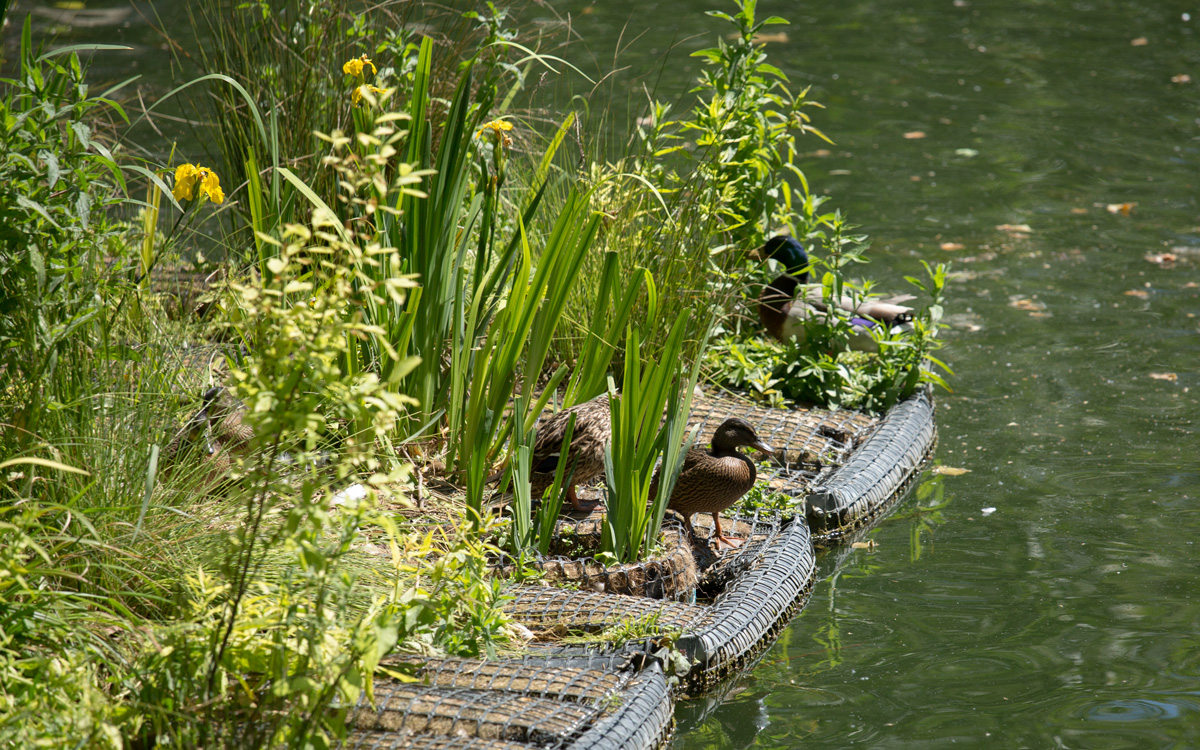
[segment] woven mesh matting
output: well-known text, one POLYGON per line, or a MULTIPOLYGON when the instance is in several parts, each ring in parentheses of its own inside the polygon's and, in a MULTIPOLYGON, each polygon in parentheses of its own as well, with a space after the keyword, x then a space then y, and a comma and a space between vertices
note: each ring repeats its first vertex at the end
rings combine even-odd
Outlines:
POLYGON ((375 708, 361 701, 347 720, 351 729, 345 748, 361 748, 483 748, 505 750, 530 747, 577 750, 608 748, 652 749, 664 746, 674 725, 670 693, 660 670, 654 664, 639 672, 596 668, 594 656, 588 666, 555 666, 543 659, 484 662, 472 660, 394 660, 392 665, 412 672, 420 682, 407 683, 389 680, 375 680, 375 708))
MULTIPOLYGON (((583 589, 603 593, 619 593, 672 599, 678 601, 693 601, 695 592, 710 599, 719 594, 730 580, 756 562, 780 530, 781 519, 777 514, 721 515, 722 528, 726 535, 744 540, 740 547, 717 554, 713 548, 712 537, 715 530, 710 513, 702 513, 694 516, 695 538, 688 539, 677 516, 668 513, 663 524, 663 542, 668 551, 657 558, 641 563, 606 567, 592 558, 547 558, 544 564, 548 580, 557 580, 559 567, 571 574, 560 577, 578 582, 583 589)), ((577 549, 596 550, 600 549, 601 510, 583 518, 563 518, 556 528, 556 541, 570 540, 577 549)))
MULTIPOLYGON (((700 426, 696 444, 708 446, 715 428, 727 418, 737 416, 752 424, 760 438, 777 451, 769 467, 759 463, 759 476, 767 478, 772 489, 801 498, 812 486, 828 477, 845 463, 849 456, 875 428, 879 420, 863 413, 851 411, 832 411, 821 409, 793 410, 770 409, 731 399, 706 396, 694 400, 688 427, 700 426)), ((749 452, 756 460, 759 455, 749 452)))
MULTIPOLYGON (((801 499, 816 486, 826 481, 843 466, 878 427, 882 420, 863 413, 845 410, 832 411, 818 408, 782 410, 763 407, 731 397, 696 395, 688 422, 689 430, 698 427, 696 446, 709 446, 714 430, 727 418, 737 416, 751 423, 760 437, 778 452, 768 460, 762 460, 761 454, 746 452, 758 461, 758 476, 767 479, 772 489, 801 499)), ((567 518, 557 529, 558 535, 585 542, 593 536, 598 547, 599 529, 598 517, 594 515, 581 519, 567 518)), ((603 498, 602 482, 591 484, 591 491, 603 498)), ((704 514, 695 514, 694 521, 704 514)))
MULTIPOLYGON (((524 567, 542 570, 542 579, 552 584, 569 583, 588 591, 684 601, 692 599, 698 582, 698 556, 681 523, 671 517, 664 520, 661 537, 662 550, 654 558, 634 563, 607 565, 589 555, 600 550, 600 532, 602 515, 597 513, 582 519, 563 519, 558 524, 552 546, 569 554, 556 554, 526 563, 524 567)), ((496 569, 497 574, 505 577, 514 574, 515 566, 507 565, 496 569)))
POLYGON ((685 631, 700 621, 707 613, 707 608, 699 605, 660 601, 646 598, 549 587, 515 586, 505 591, 514 598, 503 603, 503 609, 511 617, 546 639, 553 639, 570 632, 595 633, 614 625, 639 623, 641 627, 654 632, 685 631))
POLYGON ((904 492, 917 476, 934 449, 937 438, 933 402, 926 389, 894 406, 871 436, 838 471, 821 481, 806 497, 807 519, 816 544, 822 546, 838 540, 850 531, 863 527, 874 519, 904 492))
POLYGON ((709 608, 709 614, 699 626, 687 629, 677 644, 695 663, 688 677, 690 691, 702 692, 742 667, 768 647, 783 628, 807 601, 815 577, 815 556, 807 526, 801 522, 793 522, 785 527, 773 542, 765 547, 757 564, 736 577, 709 608))
POLYGON ((593 664, 579 659, 573 664, 563 659, 552 665, 548 661, 510 660, 484 661, 466 659, 426 659, 418 657, 403 657, 385 660, 386 664, 412 675, 428 686, 510 692, 576 702, 601 700, 613 695, 628 681, 626 676, 602 659, 593 664))
POLYGON ((641 672, 622 693, 619 705, 609 706, 609 712, 569 746, 570 750, 652 750, 666 746, 674 728, 674 714, 671 693, 658 665, 651 665, 641 672))
MULTIPOLYGON (((756 519, 755 524, 772 532, 739 548, 741 559, 729 553, 721 557, 731 560, 725 572, 731 579, 711 605, 690 605, 642 600, 633 597, 560 591, 553 596, 541 593, 554 590, 532 589, 532 599, 524 586, 518 596, 519 606, 508 611, 529 627, 548 629, 555 626, 568 630, 599 630, 611 615, 643 619, 658 613, 653 630, 682 632, 675 645, 695 663, 686 677, 689 693, 703 693, 752 661, 766 649, 807 600, 815 575, 815 556, 806 524, 800 518, 781 526, 777 519, 756 519)), ((600 644, 562 649, 558 654, 579 653, 605 654, 654 652, 658 646, 656 638, 625 644, 600 644)))
MULTIPOLYGON (((703 575, 699 584, 700 593, 710 599, 718 596, 735 580, 759 563, 767 549, 775 543, 781 531, 783 520, 778 514, 756 514, 749 516, 721 516, 723 532, 744 540, 736 549, 724 551, 720 556, 713 555, 704 567, 703 575)), ((694 525, 697 535, 706 541, 705 550, 709 549, 708 542, 716 531, 710 514, 696 514, 694 525)))

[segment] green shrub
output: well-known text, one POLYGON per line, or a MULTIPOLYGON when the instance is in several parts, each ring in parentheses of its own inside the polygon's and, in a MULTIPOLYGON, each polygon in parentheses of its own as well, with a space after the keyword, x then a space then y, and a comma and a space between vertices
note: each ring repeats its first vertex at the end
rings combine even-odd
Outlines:
POLYGON ((121 227, 108 212, 124 201, 125 179, 100 135, 105 114, 125 115, 109 97, 120 87, 93 96, 76 50, 67 48, 40 55, 32 47, 29 17, 21 34, 20 67, 16 79, 3 79, 4 95, 0 102, 0 181, 6 188, 0 192, 0 368, 6 386, 0 391, 0 411, 8 415, 9 427, 0 432, 0 443, 9 455, 37 443, 47 412, 91 407, 78 401, 89 391, 88 378, 79 365, 107 352, 97 352, 93 343, 105 343, 96 333, 114 325, 114 298, 129 270, 126 256, 107 257, 120 240, 121 227))

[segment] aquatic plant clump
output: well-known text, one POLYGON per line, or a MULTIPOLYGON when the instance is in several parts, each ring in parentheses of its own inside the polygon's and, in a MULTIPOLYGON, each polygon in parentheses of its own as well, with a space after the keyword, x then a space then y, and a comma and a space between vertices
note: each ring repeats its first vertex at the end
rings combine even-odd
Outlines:
MULTIPOLYGON (((507 554, 518 578, 538 575, 524 560, 546 553, 572 467, 532 462, 537 420, 552 402, 569 408, 608 393, 609 441, 598 441, 609 496, 596 556, 636 565, 657 548, 673 485, 697 433, 686 428, 705 350, 742 293, 729 279, 751 240, 781 222, 807 238, 829 230, 828 247, 840 249, 837 221, 820 215, 794 160, 792 133, 813 133, 804 93, 794 94, 757 45, 754 2, 737 2, 738 40, 703 52, 702 105, 674 123, 657 102, 655 127, 616 163, 591 158, 583 115, 520 110, 530 64, 566 70, 566 61, 520 43, 503 10, 455 18, 472 28, 441 40, 411 31, 388 7, 357 15, 348 1, 227 4, 209 0, 189 5, 216 38, 194 50, 205 75, 170 92, 205 90, 216 164, 132 162, 110 149, 91 110, 122 111, 106 96, 89 97, 77 56, 35 55, 25 24, 21 81, 6 81, 5 120, 18 130, 0 167, 23 191, 0 205, 6 216, 3 285, 29 308, 0 322, 3 372, 20 376, 0 397, 15 416, 0 484, 0 577, 15 608, 3 610, 0 706, 25 707, 0 721, 0 740, 219 747, 329 746, 342 738, 348 707, 369 700, 384 655, 491 657, 522 637, 505 609, 506 589, 489 565, 507 554), (155 286, 164 265, 187 258, 201 277, 202 303, 167 316, 155 286), (107 215, 142 208, 135 227, 107 215), (490 484, 496 474, 514 490, 510 502, 490 484), (649 148, 689 137, 697 149, 649 148), (131 200, 126 179, 136 179, 147 200, 131 200), (160 213, 176 213, 169 231, 159 232, 160 213), (530 496, 543 478, 550 496, 530 496)), ((933 349, 880 341, 922 361, 933 349)), ((655 629, 652 622, 623 630, 625 638, 655 629)), ((795 611, 793 596, 774 615, 795 611)))

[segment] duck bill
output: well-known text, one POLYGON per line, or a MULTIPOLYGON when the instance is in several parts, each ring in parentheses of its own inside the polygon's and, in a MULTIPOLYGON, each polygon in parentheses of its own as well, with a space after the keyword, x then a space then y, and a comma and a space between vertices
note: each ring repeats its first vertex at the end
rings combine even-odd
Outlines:
POLYGON ((777 451, 770 446, 761 440, 758 440, 750 445, 752 447, 762 452, 769 454, 773 454, 777 451))

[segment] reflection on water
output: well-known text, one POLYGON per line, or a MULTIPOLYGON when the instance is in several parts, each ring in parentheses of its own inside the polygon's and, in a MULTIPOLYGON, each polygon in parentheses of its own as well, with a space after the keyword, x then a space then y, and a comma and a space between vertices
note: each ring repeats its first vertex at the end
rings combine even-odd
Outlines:
MULTIPOLYGON (((922 259, 956 264, 946 358, 955 369, 954 394, 938 394, 939 463, 971 470, 964 475, 930 477, 871 535, 875 549, 838 550, 822 561, 822 577, 807 608, 754 670, 716 698, 680 707, 677 748, 809 747, 938 748, 948 747, 1127 748, 1200 746, 1200 549, 1198 408, 1200 340, 1200 8, 1180 3, 919 1, 799 4, 762 0, 758 11, 791 19, 787 40, 767 45, 773 61, 827 107, 814 122, 838 142, 830 149, 814 142, 802 165, 809 179, 873 237, 872 272, 885 288, 900 286, 922 259)), ((568 52, 579 65, 609 66, 621 37, 619 63, 630 68, 612 83, 631 93, 644 84, 674 98, 698 72, 689 52, 710 45, 713 24, 697 10, 723 3, 570 0, 553 4, 585 41, 568 52)), ((120 41, 137 49, 101 63, 114 81, 150 67, 165 69, 166 52, 138 13, 110 26, 78 27, 79 41, 120 41)), ((88 9, 131 7, 116 0, 87 3, 88 9)))

